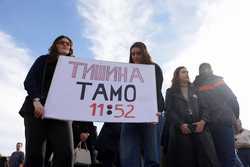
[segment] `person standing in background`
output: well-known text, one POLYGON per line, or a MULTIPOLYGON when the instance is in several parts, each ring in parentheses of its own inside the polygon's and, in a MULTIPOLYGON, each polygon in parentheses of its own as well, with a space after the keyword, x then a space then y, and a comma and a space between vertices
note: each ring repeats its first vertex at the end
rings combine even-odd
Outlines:
POLYGON ((167 117, 165 129, 165 133, 169 133, 165 138, 168 143, 166 147, 167 166, 174 167, 218 167, 219 165, 215 150, 213 141, 207 124, 209 121, 209 113, 205 110, 206 106, 202 102, 197 94, 195 89, 190 82, 188 72, 184 66, 179 66, 175 71, 173 76, 171 88, 167 89, 165 105, 166 107, 166 117, 167 117))
MULTIPOLYGON (((90 153, 92 166, 95 164, 95 160, 94 147, 96 141, 97 135, 96 128, 93 123, 93 122, 74 121, 73 121, 72 126, 73 130, 73 134, 74 148, 76 148, 81 141, 81 148, 83 148, 86 146, 90 153)), ((80 165, 73 165, 76 167, 80 167, 80 165)))
POLYGON ((198 91, 200 96, 204 101, 208 107, 207 108, 210 116, 210 120, 209 125, 215 146, 218 157, 222 167, 233 167, 236 162, 235 148, 234 135, 234 131, 233 127, 235 124, 237 119, 239 119, 239 105, 236 97, 233 92, 224 81, 222 77, 214 75, 211 65, 207 63, 202 63, 199 67, 199 75, 195 79, 194 83, 193 83, 198 91))
POLYGON ((18 142, 16 145, 16 151, 12 153, 10 157, 9 158, 9 167, 23 167, 24 165, 24 153, 25 152, 21 151, 22 145, 22 143, 18 142))

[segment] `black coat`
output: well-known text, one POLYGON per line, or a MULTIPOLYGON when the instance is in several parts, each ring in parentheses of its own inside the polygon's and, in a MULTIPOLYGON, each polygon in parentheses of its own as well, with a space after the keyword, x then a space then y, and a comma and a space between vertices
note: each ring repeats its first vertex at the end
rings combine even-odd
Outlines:
POLYGON ((22 116, 29 115, 33 115, 34 108, 33 105, 32 99, 35 98, 40 98, 42 104, 45 104, 46 98, 54 72, 55 67, 57 62, 52 62, 48 63, 48 60, 50 55, 43 55, 39 57, 38 57, 30 69, 25 79, 24 84, 25 90, 26 90, 28 95, 27 95, 24 103, 22 107, 18 113, 22 116))
POLYGON ((234 124, 235 120, 239 118, 239 105, 236 97, 232 91, 223 80, 223 78, 218 76, 212 75, 208 76, 197 76, 194 82, 194 84, 199 93, 200 98, 204 101, 208 107, 205 109, 207 109, 210 116, 210 122, 212 125, 219 124, 230 125, 230 126, 234 124))
POLYGON ((83 133, 89 133, 90 135, 86 142, 90 147, 90 145, 93 146, 95 144, 97 135, 96 128, 93 124, 93 122, 74 121, 73 120, 72 126, 73 132, 74 146, 75 149, 80 141, 80 134, 83 133))
POLYGON ((179 90, 171 89, 173 88, 167 90, 166 97, 165 106, 167 111, 166 116, 165 131, 163 132, 165 137, 164 140, 168 141, 165 145, 165 149, 167 153, 167 160, 168 166, 175 167, 189 167, 192 162, 189 163, 185 160, 194 158, 196 161, 199 161, 199 167, 218 167, 218 161, 215 150, 213 141, 207 125, 202 133, 194 133, 187 135, 183 135, 180 130, 180 125, 184 123, 190 124, 193 122, 197 122, 201 120, 207 121, 209 120, 209 116, 204 109, 206 107, 203 103, 195 92, 195 89, 191 86, 189 86, 188 96, 189 100, 187 101, 184 97, 179 90), (188 111, 192 113, 192 118, 191 120, 188 111), (196 152, 196 155, 193 153, 196 152))
MULTIPOLYGON (((77 121, 73 121, 72 125, 73 135, 74 147, 75 149, 78 145, 80 141, 80 134, 83 133, 88 133, 90 134, 87 140, 86 139, 86 143, 88 150, 89 150, 91 155, 91 160, 93 164, 94 162, 94 147, 96 140, 97 135, 96 128, 93 124, 93 122, 87 122, 77 121)), ((82 143, 81 147, 85 147, 84 143, 82 143)))
MULTIPOLYGON (((44 88, 45 85, 44 85, 43 81, 45 77, 45 71, 47 67, 47 61, 49 57, 49 55, 43 55, 39 57, 38 57, 35 62, 34 62, 25 79, 24 84, 25 90, 26 90, 28 94, 32 99, 37 97, 41 99, 43 99, 46 97, 43 97, 42 92, 44 88)), ((43 91, 47 91, 49 90, 45 90, 43 91)), ((52 74, 53 75, 54 71, 52 74)))
POLYGON ((177 126, 179 126, 184 123, 189 123, 189 112, 192 112, 192 118, 193 118, 192 122, 196 122, 201 120, 201 119, 207 122, 209 121, 209 114, 207 110, 204 110, 206 107, 204 103, 198 97, 193 86, 189 86, 188 97, 189 97, 189 101, 186 100, 179 90, 169 89, 167 90, 165 103, 167 114, 169 117, 169 121, 173 124, 177 126))
POLYGON ((121 124, 119 123, 104 123, 104 124, 97 139, 96 148, 99 151, 105 152, 106 151, 119 152, 120 142, 121 124))

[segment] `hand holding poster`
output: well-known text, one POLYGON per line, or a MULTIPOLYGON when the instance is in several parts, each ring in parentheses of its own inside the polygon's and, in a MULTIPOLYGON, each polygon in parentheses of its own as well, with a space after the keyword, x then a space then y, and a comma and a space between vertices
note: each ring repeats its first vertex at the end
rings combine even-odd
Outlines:
POLYGON ((156 89, 154 65, 131 64, 125 63, 118 63, 102 61, 90 60, 87 61, 79 58, 60 56, 53 78, 45 106, 45 117, 66 120, 94 121, 109 122, 158 122, 157 114, 157 106, 156 89))

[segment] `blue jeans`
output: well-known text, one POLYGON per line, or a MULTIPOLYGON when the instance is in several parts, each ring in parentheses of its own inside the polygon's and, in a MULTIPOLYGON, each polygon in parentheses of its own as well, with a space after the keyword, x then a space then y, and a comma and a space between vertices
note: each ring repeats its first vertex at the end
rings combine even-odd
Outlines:
POLYGON ((235 154, 236 158, 234 167, 248 167, 244 165, 243 164, 236 151, 235 150, 235 154))
POLYGON ((211 130, 217 154, 219 160, 221 164, 221 167, 234 167, 236 159, 234 141, 234 132, 232 126, 218 125, 217 126, 213 126, 213 127, 211 130))
POLYGON ((121 148, 120 153, 121 167, 138 167, 142 166, 142 162, 144 167, 159 167, 160 165, 160 131, 159 124, 155 124, 157 125, 142 123, 144 124, 129 124, 127 123, 122 125, 121 133, 120 150, 121 148))
POLYGON ((242 162, 244 166, 245 167, 250 167, 250 148, 244 148, 246 149, 242 148, 240 149, 238 149, 238 155, 242 162))

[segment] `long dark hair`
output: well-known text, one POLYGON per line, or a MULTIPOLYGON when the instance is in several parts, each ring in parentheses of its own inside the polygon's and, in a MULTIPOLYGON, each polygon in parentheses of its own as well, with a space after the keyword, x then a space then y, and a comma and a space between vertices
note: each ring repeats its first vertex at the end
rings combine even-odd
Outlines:
POLYGON ((142 42, 135 42, 130 48, 130 54, 129 63, 134 63, 132 57, 132 49, 135 48, 139 48, 141 50, 142 54, 142 64, 154 64, 154 63, 151 58, 150 54, 148 52, 146 45, 142 42))
POLYGON ((180 72, 183 68, 187 68, 184 66, 179 66, 181 67, 177 67, 174 72, 174 74, 172 80, 172 84, 171 88, 178 90, 179 90, 180 86, 180 80, 179 76, 180 72))
POLYGON ((59 36, 54 40, 52 44, 48 50, 48 54, 50 55, 48 59, 48 61, 49 63, 57 61, 57 58, 58 54, 56 45, 58 41, 59 41, 64 38, 68 40, 69 40, 70 44, 70 50, 68 54, 65 56, 73 56, 73 44, 72 40, 68 37, 64 35, 61 35, 59 36))

